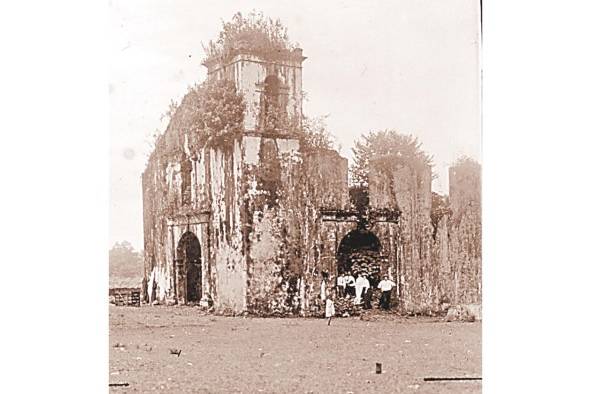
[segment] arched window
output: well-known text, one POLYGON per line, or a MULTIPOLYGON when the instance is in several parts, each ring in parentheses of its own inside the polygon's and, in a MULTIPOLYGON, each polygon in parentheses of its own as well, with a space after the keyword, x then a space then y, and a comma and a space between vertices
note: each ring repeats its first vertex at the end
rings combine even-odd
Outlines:
POLYGON ((192 164, 189 158, 185 154, 181 162, 181 205, 191 204, 191 195, 192 181, 191 177, 192 169, 192 164))
POLYGON ((264 82, 263 92, 261 100, 261 126, 266 131, 276 131, 279 125, 283 110, 281 105, 280 94, 280 81, 276 75, 269 75, 264 82))

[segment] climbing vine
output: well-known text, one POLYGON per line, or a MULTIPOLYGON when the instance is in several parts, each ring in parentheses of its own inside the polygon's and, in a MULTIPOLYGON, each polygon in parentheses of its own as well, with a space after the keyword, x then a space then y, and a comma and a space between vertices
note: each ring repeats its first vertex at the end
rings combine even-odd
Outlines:
POLYGON ((187 93, 188 105, 188 127, 189 143, 192 148, 208 145, 213 146, 222 146, 233 140, 236 135, 242 132, 245 109, 243 95, 237 92, 235 84, 228 80, 208 80, 187 93))
POLYGON ((353 149, 354 157, 354 162, 351 171, 353 184, 368 187, 368 182, 369 164, 371 159, 378 166, 393 170, 407 166, 416 171, 433 165, 432 158, 422 150, 422 145, 417 138, 411 135, 402 134, 390 129, 374 132, 373 131, 357 140, 353 149))
POLYGON ((226 22, 222 22, 222 29, 216 40, 210 40, 208 44, 203 46, 206 54, 205 62, 217 59, 223 59, 232 56, 237 53, 249 53, 255 55, 263 56, 268 59, 274 57, 281 56, 286 51, 292 50, 294 47, 289 40, 286 27, 278 20, 267 18, 260 12, 253 11, 244 16, 239 12, 234 15, 230 21, 226 22))
POLYGON ((434 192, 432 192, 431 217, 431 221, 433 229, 432 235, 435 240, 439 223, 444 216, 451 214, 451 210, 448 197, 434 192))
POLYGON ((190 87, 187 93, 178 106, 171 103, 169 110, 171 120, 164 135, 165 143, 163 148, 172 153, 181 151, 187 136, 190 152, 196 152, 205 146, 221 147, 233 140, 234 136, 242 132, 245 108, 244 100, 242 94, 237 92, 234 82, 227 80, 217 80, 209 79, 199 85, 190 87))

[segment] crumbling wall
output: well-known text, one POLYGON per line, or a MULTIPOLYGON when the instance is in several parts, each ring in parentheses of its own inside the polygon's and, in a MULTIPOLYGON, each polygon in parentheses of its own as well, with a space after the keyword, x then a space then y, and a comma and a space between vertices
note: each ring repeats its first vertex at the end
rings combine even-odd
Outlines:
POLYGON ((400 237, 400 229, 398 224, 391 222, 379 222, 374 224, 368 229, 377 236, 380 241, 381 248, 380 253, 382 259, 380 262, 380 271, 381 275, 389 275, 395 281, 397 286, 394 292, 396 296, 395 307, 400 297, 399 288, 400 290, 400 277, 398 273, 400 269, 400 260, 398 257, 398 245, 400 237))
POLYGON ((245 155, 245 209, 243 218, 246 228, 246 256, 248 268, 248 283, 247 298, 250 312, 260 314, 295 313, 299 310, 298 291, 298 271, 301 266, 301 255, 294 251, 293 244, 300 244, 300 233, 298 224, 294 217, 302 214, 294 209, 294 183, 293 178, 298 176, 301 163, 299 152, 299 142, 294 139, 266 138, 259 136, 244 137, 245 155))
MULTIPOLYGON (((451 304, 479 304, 481 300, 481 226, 480 203, 480 167, 474 163, 450 168, 450 200, 451 213, 443 216, 434 228, 430 218, 431 202, 431 168, 413 168, 408 166, 389 168, 382 161, 378 166, 370 162, 369 193, 371 209, 396 208, 400 210, 399 226, 392 224, 376 224, 373 230, 383 244, 396 246, 389 251, 388 263, 396 275, 401 312, 427 314, 445 311, 451 304)), ((383 255, 388 255, 384 249, 383 255)))
POLYGON ((227 310, 238 314, 246 310, 246 261, 243 251, 243 231, 241 223, 241 209, 240 186, 242 167, 242 147, 239 140, 235 140, 230 149, 210 149, 206 155, 208 166, 208 182, 210 186, 211 210, 211 242, 210 246, 211 260, 211 295, 215 309, 223 311, 227 310))
POLYGON ((400 211, 399 226, 378 226, 378 236, 383 244, 394 247, 388 254, 389 271, 396 273, 397 290, 400 310, 410 313, 424 313, 433 309, 433 305, 437 304, 437 293, 433 291, 437 283, 437 269, 431 265, 432 229, 430 216, 431 202, 431 168, 427 166, 422 167, 403 165, 383 165, 386 161, 382 160, 378 163, 370 160, 369 188, 370 209, 396 209, 400 211))
POLYGON ((447 302, 454 305, 459 304, 480 304, 482 297, 482 261, 481 238, 482 231, 481 222, 481 188, 480 165, 474 162, 470 162, 450 167, 449 171, 451 215, 440 226, 446 234, 442 234, 438 237, 441 265, 444 269, 445 278, 442 283, 447 302))
POLYGON ((327 289, 336 284, 337 268, 337 254, 339 243, 344 236, 357 227, 356 222, 340 219, 336 216, 329 220, 323 220, 323 211, 341 212, 349 208, 347 159, 340 156, 335 150, 319 150, 304 153, 302 176, 298 187, 300 192, 298 196, 301 210, 304 214, 303 229, 303 268, 301 288, 301 302, 302 306, 301 315, 315 315, 324 313, 320 293, 323 272, 328 273, 327 289))
POLYGON ((144 225, 145 277, 150 283, 146 292, 149 300, 169 303, 184 302, 183 284, 184 278, 182 265, 177 267, 176 258, 178 242, 186 230, 194 232, 200 242, 202 257, 202 294, 207 301, 212 298, 218 308, 244 309, 245 268, 244 261, 238 257, 241 252, 241 234, 238 202, 238 183, 242 154, 239 143, 225 148, 206 147, 192 152, 181 111, 176 111, 164 134, 159 137, 142 176, 144 225), (225 291, 218 292, 221 287, 225 291), (220 299, 215 296, 222 294, 220 299))
POLYGON ((430 263, 432 232, 430 213, 431 205, 431 171, 429 167, 418 169, 404 167, 393 172, 393 186, 398 208, 400 209, 400 229, 397 247, 400 258, 399 266, 400 284, 399 292, 401 301, 401 309, 406 312, 417 313, 425 313, 432 309, 433 305, 437 305, 437 294, 433 290, 437 282, 436 269, 430 263))
POLYGON ((340 238, 339 227, 323 227, 319 219, 321 208, 342 209, 348 207, 347 161, 335 152, 328 150, 301 153, 298 139, 246 135, 234 140, 232 148, 208 148, 188 155, 181 145, 174 155, 165 155, 163 147, 156 149, 142 177, 143 186, 146 269, 150 301, 173 302, 178 299, 184 278, 175 263, 176 247, 185 230, 195 232, 201 245, 204 296, 212 300, 216 310, 238 313, 248 310, 258 314, 299 314, 309 309, 309 300, 318 297, 322 271, 335 271, 336 251, 340 238), (186 168, 190 169, 190 205, 183 196, 187 180, 186 168))
MULTIPOLYGON (((246 255, 248 270, 247 303, 251 312, 258 314, 293 315, 306 313, 310 307, 310 301, 319 294, 321 272, 326 256, 323 250, 330 232, 321 232, 320 207, 344 208, 348 202, 347 185, 347 162, 334 151, 300 152, 299 140, 279 137, 245 136, 244 141, 244 182, 245 209, 243 218, 247 236, 246 255)), ((334 265, 335 254, 333 250, 330 264, 334 265)))
POLYGON ((174 271, 172 265, 167 263, 170 259, 169 230, 167 224, 167 215, 177 209, 182 200, 179 182, 180 163, 183 158, 183 153, 173 141, 168 141, 172 145, 167 145, 166 137, 162 136, 157 142, 156 148, 150 158, 146 169, 142 175, 144 232, 144 276, 149 282, 147 292, 147 301, 152 302, 156 300, 163 302, 174 300, 174 271))
POLYGON ((279 58, 268 60, 252 54, 236 54, 234 58, 222 64, 218 62, 208 63, 208 74, 209 78, 226 79, 234 81, 238 90, 244 95, 246 106, 244 121, 245 130, 254 131, 257 127, 257 122, 259 113, 260 95, 263 89, 262 84, 267 76, 274 75, 278 77, 281 83, 280 95, 285 102, 288 115, 293 119, 301 118, 303 97, 302 84, 302 63, 305 58, 299 48, 293 51, 285 54, 279 58))

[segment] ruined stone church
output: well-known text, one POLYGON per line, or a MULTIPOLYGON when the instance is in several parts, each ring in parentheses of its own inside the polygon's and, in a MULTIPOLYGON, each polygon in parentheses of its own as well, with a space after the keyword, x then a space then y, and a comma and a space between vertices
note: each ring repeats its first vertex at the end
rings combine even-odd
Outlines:
POLYGON ((267 315, 310 315, 316 310, 323 278, 332 284, 338 274, 351 269, 351 255, 357 251, 369 251, 376 258, 379 275, 389 274, 397 284, 394 295, 396 309, 403 313, 433 313, 455 304, 480 304, 481 298, 480 169, 450 168, 449 210, 434 222, 432 213, 431 168, 390 166, 370 161, 367 211, 363 214, 351 203, 348 176, 348 161, 332 149, 304 150, 298 137, 287 133, 269 133, 260 127, 260 116, 267 102, 277 103, 296 123, 302 116, 302 69, 305 58, 301 49, 290 49, 269 55, 237 51, 233 56, 205 61, 208 79, 230 79, 244 98, 246 105, 242 132, 235 135, 228 150, 209 146, 192 147, 187 144, 186 132, 173 115, 168 128, 158 140, 142 176, 145 264, 145 299, 150 302, 209 305, 221 312, 267 315))

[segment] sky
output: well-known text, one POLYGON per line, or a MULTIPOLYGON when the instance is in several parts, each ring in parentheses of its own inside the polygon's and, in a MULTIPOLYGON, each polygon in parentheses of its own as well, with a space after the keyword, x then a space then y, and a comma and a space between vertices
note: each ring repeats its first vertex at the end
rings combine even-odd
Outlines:
POLYGON ((204 56, 202 44, 218 37, 222 21, 228 21, 238 10, 244 14, 255 9, 274 19, 280 19, 287 28, 290 40, 299 44, 308 59, 303 62, 303 86, 307 99, 303 106, 306 116, 328 115, 327 124, 341 153, 351 164, 354 141, 370 131, 389 128, 418 137, 426 152, 433 155, 437 177, 433 182, 432 190, 448 194, 448 168, 459 156, 466 155, 481 161, 481 94, 479 1, 469 0, 309 1, 250 1, 247 9, 239 1, 141 0, 110 0, 110 179, 109 244, 127 240, 138 250, 143 249, 141 176, 151 149, 152 136, 166 128, 166 121, 161 118, 171 100, 179 102, 189 86, 204 81, 207 72, 200 63, 204 56))

